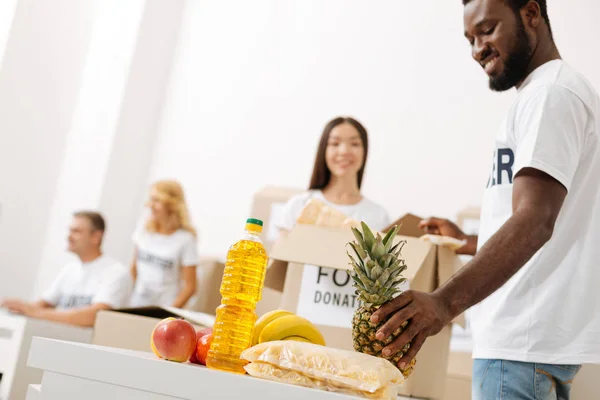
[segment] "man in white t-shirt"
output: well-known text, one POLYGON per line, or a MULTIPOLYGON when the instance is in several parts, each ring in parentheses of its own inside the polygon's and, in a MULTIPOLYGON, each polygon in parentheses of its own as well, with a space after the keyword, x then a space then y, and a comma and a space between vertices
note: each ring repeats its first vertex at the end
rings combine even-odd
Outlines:
POLYGON ((29 303, 15 299, 7 299, 2 302, 2 306, 14 312, 35 318, 81 326, 93 326, 98 310, 119 308, 127 305, 133 286, 132 278, 125 266, 101 253, 101 246, 105 228, 104 218, 97 212, 79 212, 74 215, 68 239, 68 249, 77 256, 77 259, 67 264, 53 283, 36 303, 29 303))
POLYGON ((588 81, 561 59, 553 39, 545 0, 464 0, 465 35, 472 45, 473 56, 489 76, 491 90, 502 91, 517 87, 517 96, 497 134, 492 168, 482 204, 480 237, 467 237, 451 222, 434 218, 423 222, 423 227, 431 233, 467 239, 468 243, 460 252, 474 254, 473 260, 443 286, 431 294, 408 290, 373 314, 373 323, 395 315, 377 334, 384 338, 405 321, 410 321, 407 330, 389 349, 393 353, 412 340, 411 348, 400 364, 404 364, 414 357, 427 337, 436 334, 456 316, 473 306, 471 317, 474 343, 473 399, 568 399, 571 382, 583 363, 600 363, 600 264, 600 99, 588 81))

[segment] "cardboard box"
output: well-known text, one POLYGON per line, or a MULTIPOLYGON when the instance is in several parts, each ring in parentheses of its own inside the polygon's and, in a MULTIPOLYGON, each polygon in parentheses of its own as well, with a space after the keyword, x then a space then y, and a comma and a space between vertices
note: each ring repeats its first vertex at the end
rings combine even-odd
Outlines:
POLYGON ((223 259, 216 257, 202 257, 197 270, 197 288, 196 293, 185 308, 193 311, 211 315, 215 315, 215 311, 221 302, 220 287, 225 265, 223 255, 223 259))
POLYGON ((284 206, 290 198, 306 191, 305 189, 285 187, 270 186, 266 186, 254 194, 251 210, 251 217, 259 219, 263 221, 263 233, 261 237, 268 254, 279 236, 278 231, 274 224, 274 222, 281 213, 284 206))
POLYGON ((590 364, 588 365, 584 365, 573 381, 571 392, 571 398, 577 400, 593 400, 597 399, 600 392, 600 365, 594 365, 590 364))
MULTIPOLYGON (((254 196, 250 216, 263 220, 263 233, 261 237, 268 255, 271 256, 271 250, 279 237, 278 229, 274 226, 274 221, 277 220, 284 206, 290 198, 301 193, 305 192, 305 189, 288 187, 266 186, 256 192, 254 196)), ((279 308, 282 298, 281 288, 277 289, 270 286, 265 286, 263 290, 261 301, 257 305, 256 312, 259 317, 269 311, 279 308)))
POLYGON ((112 310, 103 310, 97 313, 91 344, 140 351, 150 352, 150 339, 153 329, 160 320, 170 317, 184 318, 190 322, 198 329, 214 326, 214 316, 170 307, 143 307, 112 310))
MULTIPOLYGON (((289 262, 287 268, 280 266, 268 269, 268 284, 283 280, 283 291, 281 307, 309 319, 321 329, 328 346, 352 350, 351 321, 357 302, 351 280, 346 271, 350 266, 345 246, 355 238, 349 229, 326 228, 309 225, 297 224, 291 232, 274 246, 271 252, 271 258, 289 262)), ((404 274, 408 281, 403 289, 411 288, 427 292, 431 292, 463 266, 454 252, 418 239, 423 234, 418 227, 419 218, 409 214, 399 220, 402 224, 397 240, 406 240, 402 255, 408 267, 404 274)), ((437 335, 428 339, 418 355, 418 362, 412 375, 403 386, 403 395, 433 399, 443 399, 451 331, 451 327, 447 326, 437 335)))
POLYGON ((449 354, 445 393, 443 399, 444 400, 471 400, 472 371, 473 365, 472 357, 470 352, 454 352, 454 351, 449 354))

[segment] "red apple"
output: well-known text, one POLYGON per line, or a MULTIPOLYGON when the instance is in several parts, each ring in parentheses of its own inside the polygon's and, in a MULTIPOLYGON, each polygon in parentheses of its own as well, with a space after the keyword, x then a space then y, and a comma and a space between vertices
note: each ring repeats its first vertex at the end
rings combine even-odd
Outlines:
POLYGON ((182 319, 167 319, 158 323, 153 332, 152 337, 152 342, 157 353, 161 357, 168 360, 178 362, 187 362, 196 348, 196 333, 192 324, 182 319))
MULTIPOLYGON (((205 328, 196 332, 196 343, 204 335, 212 333, 212 328, 205 328)), ((189 362, 196 364, 200 364, 198 359, 196 355, 196 350, 194 350, 194 351, 190 357, 189 362)))
MULTIPOLYGON (((158 324, 157 324, 151 334, 150 344, 153 352, 157 357, 162 358, 160 354, 158 352, 154 343, 154 332, 155 332, 157 327, 161 324, 160 323, 158 324)), ((175 320, 175 318, 171 317, 161 320, 163 321, 160 322, 164 322, 170 320, 175 320)))
POLYGON ((212 328, 204 328, 197 332, 199 333, 198 338, 200 338, 200 337, 208 334, 212 334, 213 330, 212 328))
POLYGON ((198 340, 196 350, 196 356, 200 365, 206 365, 206 359, 209 351, 213 336, 211 331, 210 333, 203 336, 198 340))

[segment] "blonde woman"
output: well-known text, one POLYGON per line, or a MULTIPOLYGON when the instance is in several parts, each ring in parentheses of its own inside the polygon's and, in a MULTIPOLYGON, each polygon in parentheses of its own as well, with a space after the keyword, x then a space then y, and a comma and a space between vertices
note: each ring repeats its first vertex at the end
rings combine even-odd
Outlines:
POLYGON ((196 291, 196 269, 199 259, 195 229, 191 226, 183 190, 179 183, 169 180, 165 180, 154 183, 151 188, 149 200, 147 204, 150 214, 144 225, 136 231, 133 237, 135 253, 131 269, 135 284, 130 303, 130 307, 140 307, 154 305, 183 308, 196 291))

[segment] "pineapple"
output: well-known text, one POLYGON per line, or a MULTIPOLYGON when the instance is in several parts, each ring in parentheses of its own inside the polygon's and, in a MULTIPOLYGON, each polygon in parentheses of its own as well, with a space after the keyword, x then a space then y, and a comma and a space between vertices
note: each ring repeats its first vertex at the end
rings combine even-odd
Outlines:
MULTIPOLYGON (((382 239, 379 233, 375 236, 365 223, 361 221, 362 233, 356 228, 351 229, 357 241, 349 242, 354 254, 348 253, 352 267, 350 273, 360 304, 353 317, 352 325, 353 329, 353 346, 355 351, 387 359, 396 366, 410 346, 410 343, 397 353, 387 357, 383 356, 382 352, 383 348, 392 342, 406 329, 407 323, 400 327, 389 337, 381 342, 375 336, 378 330, 386 321, 375 324, 370 322, 371 315, 382 305, 389 301, 399 293, 398 285, 407 280, 401 276, 407 267, 404 260, 399 258, 405 241, 392 245, 399 228, 398 226, 394 226, 382 239)), ((413 360, 402 372, 405 377, 409 376, 416 361, 413 360)))

